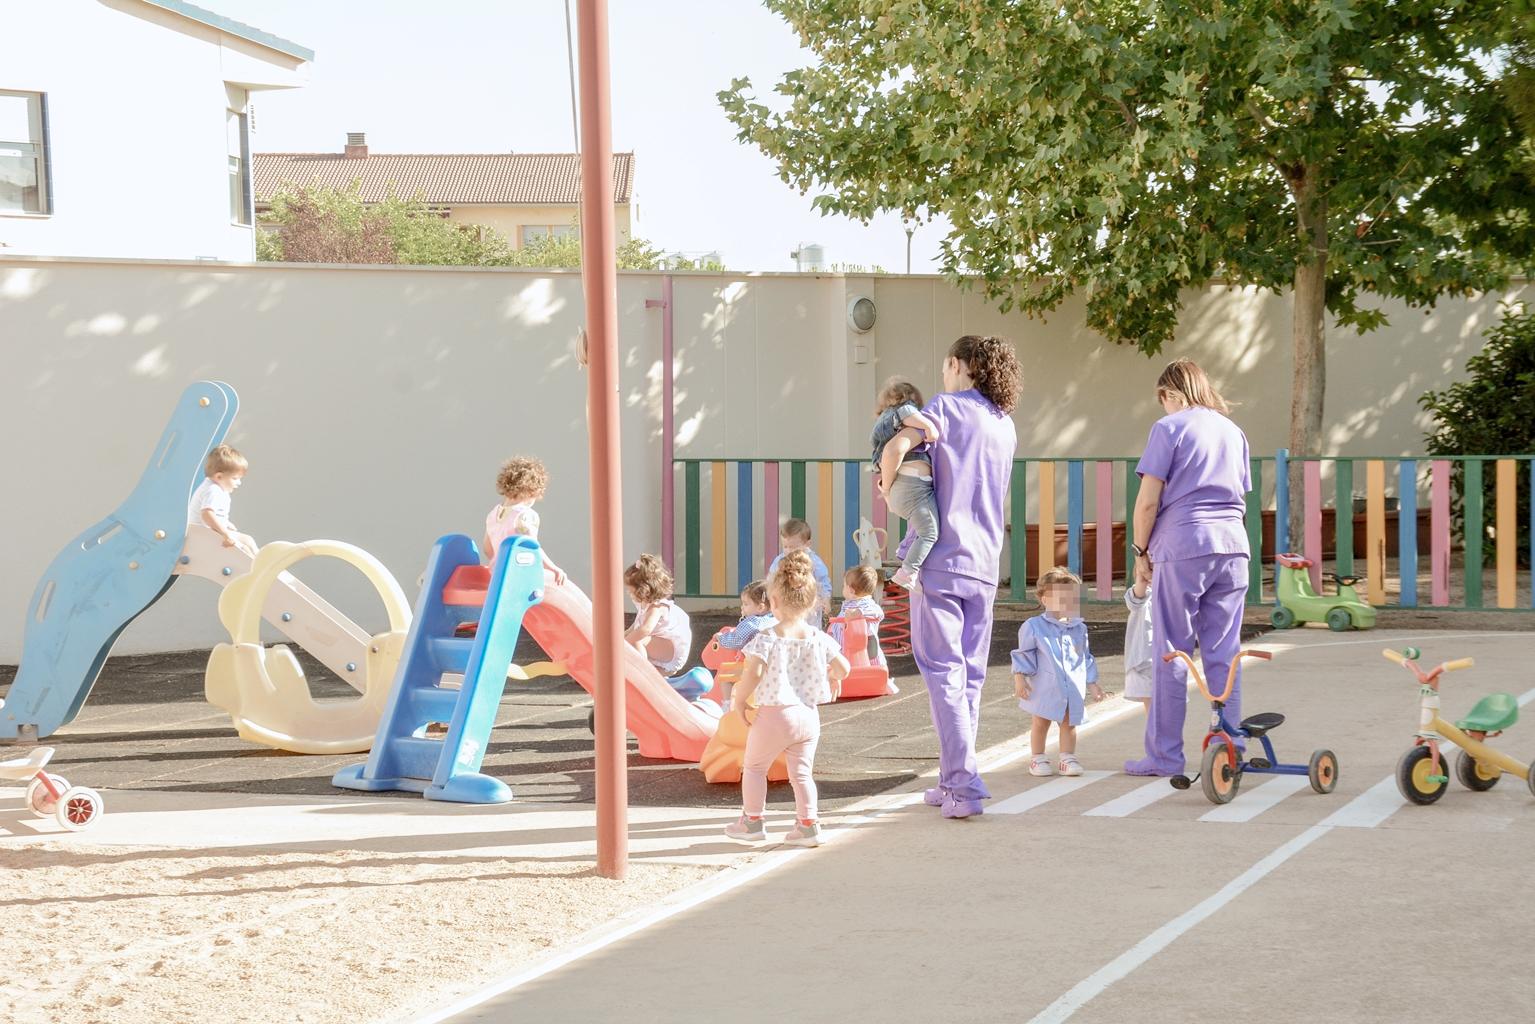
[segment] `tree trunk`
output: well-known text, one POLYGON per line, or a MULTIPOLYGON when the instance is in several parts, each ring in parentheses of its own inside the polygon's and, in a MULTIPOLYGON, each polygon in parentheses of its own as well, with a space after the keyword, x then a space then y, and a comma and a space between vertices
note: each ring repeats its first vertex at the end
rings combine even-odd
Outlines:
MULTIPOLYGON (((1290 454, 1295 457, 1319 454, 1322 437, 1325 379, 1325 309, 1328 247, 1327 199, 1319 193, 1316 166, 1305 166, 1291 183, 1296 203, 1298 232, 1310 252, 1295 268, 1292 327, 1293 364, 1290 424, 1290 454)), ((1289 478, 1291 499, 1289 516, 1290 548, 1299 552, 1303 546, 1302 465, 1292 462, 1289 478)))

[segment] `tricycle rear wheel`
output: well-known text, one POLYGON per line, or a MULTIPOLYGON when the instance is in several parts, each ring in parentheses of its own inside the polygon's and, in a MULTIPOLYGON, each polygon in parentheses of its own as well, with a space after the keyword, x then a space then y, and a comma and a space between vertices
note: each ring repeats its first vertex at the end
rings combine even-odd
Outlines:
POLYGON ((1466 751, 1462 750, 1457 756, 1456 765, 1456 778, 1467 789, 1479 792, 1489 790, 1496 785, 1502 774, 1501 770, 1493 765, 1490 770, 1490 776, 1480 763, 1466 751))
POLYGON ((1222 741, 1212 741, 1205 750, 1202 761, 1201 773, 1202 787, 1207 799, 1218 805, 1226 804, 1236 797, 1240 784, 1241 774, 1240 765, 1232 769, 1226 743, 1222 741))
POLYGON ((1329 749, 1317 749, 1311 756, 1308 768, 1308 778, 1311 786, 1318 794, 1328 794, 1334 790, 1338 776, 1338 765, 1336 755, 1329 749))

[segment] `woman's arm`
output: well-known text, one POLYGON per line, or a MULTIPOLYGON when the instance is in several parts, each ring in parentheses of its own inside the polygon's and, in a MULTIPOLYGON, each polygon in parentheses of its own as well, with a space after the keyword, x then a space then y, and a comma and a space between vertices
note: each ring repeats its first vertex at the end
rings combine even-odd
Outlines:
POLYGON ((909 427, 904 428, 882 448, 880 464, 880 485, 882 492, 887 494, 907 453, 922 442, 923 436, 920 430, 909 427))
POLYGON ((922 413, 918 412, 907 416, 901 421, 903 426, 913 428, 921 431, 926 442, 933 442, 940 439, 940 430, 933 421, 922 413))
MULTIPOLYGON (((1144 551, 1148 547, 1158 513, 1160 498, 1165 481, 1153 476, 1142 476, 1133 516, 1133 530, 1132 541, 1136 547, 1144 551)), ((1151 563, 1148 554, 1136 557, 1136 578, 1151 582, 1151 563)))

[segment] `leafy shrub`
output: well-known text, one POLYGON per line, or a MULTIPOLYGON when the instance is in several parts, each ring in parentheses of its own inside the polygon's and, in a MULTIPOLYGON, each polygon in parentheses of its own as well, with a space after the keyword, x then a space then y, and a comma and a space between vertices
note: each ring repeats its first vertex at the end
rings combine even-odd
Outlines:
MULTIPOLYGON (((1486 332, 1487 341, 1482 351, 1467 362, 1468 378, 1439 391, 1425 392, 1418 403, 1436 417, 1435 429, 1426 436, 1427 450, 1434 455, 1488 454, 1525 456, 1535 451, 1535 314, 1523 303, 1506 307, 1501 321, 1486 332)), ((1516 529, 1520 564, 1529 565, 1530 494, 1528 460, 1522 460, 1518 475, 1525 478, 1517 489, 1516 529)), ((1495 525, 1495 475, 1489 465, 1483 473, 1484 529, 1491 538, 1495 525)), ((1464 480, 1462 464, 1456 463, 1453 473, 1452 519, 1462 523, 1464 480)), ((1484 544, 1484 558, 1491 560, 1494 552, 1491 544, 1484 544)))

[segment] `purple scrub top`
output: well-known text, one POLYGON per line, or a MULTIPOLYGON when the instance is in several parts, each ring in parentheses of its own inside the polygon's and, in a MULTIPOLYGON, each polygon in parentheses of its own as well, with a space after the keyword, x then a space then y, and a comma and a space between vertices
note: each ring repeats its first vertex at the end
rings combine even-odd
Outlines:
POLYGON ((998 582, 1005 523, 1005 499, 1017 444, 1016 426, 1011 418, 975 389, 936 395, 923 410, 940 431, 941 441, 931 446, 935 490, 940 520, 939 538, 924 563, 923 567, 975 579, 994 585, 998 582))
POLYGON ((1245 522, 1245 494, 1251 488, 1248 438, 1230 418, 1204 406, 1194 406, 1160 418, 1153 426, 1144 452, 1137 466, 1137 474, 1165 481, 1149 548, 1153 563, 1216 555, 1250 555, 1245 522))

